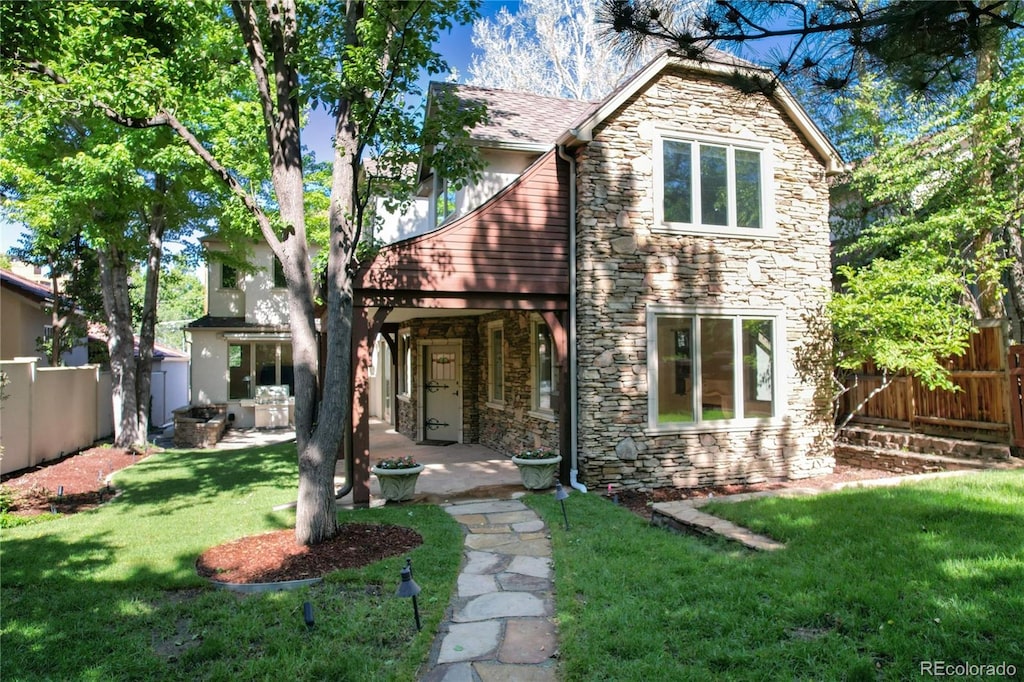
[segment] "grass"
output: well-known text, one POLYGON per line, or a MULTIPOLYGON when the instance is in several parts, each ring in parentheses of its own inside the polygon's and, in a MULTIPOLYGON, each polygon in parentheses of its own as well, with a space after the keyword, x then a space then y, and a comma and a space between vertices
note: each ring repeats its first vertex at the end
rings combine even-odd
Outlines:
POLYGON ((241 597, 211 588, 195 574, 194 561, 204 549, 235 538, 294 525, 293 512, 272 512, 274 506, 294 499, 297 481, 293 446, 282 445, 229 452, 164 452, 118 473, 117 484, 124 492, 116 501, 99 509, 54 521, 4 530, 2 546, 2 667, 4 680, 308 680, 335 679, 410 680, 426 656, 453 589, 462 553, 462 533, 452 518, 437 506, 412 506, 340 513, 341 522, 392 523, 413 527, 424 537, 424 544, 411 553, 417 582, 424 588, 419 600, 424 631, 416 633, 410 601, 393 597, 405 557, 395 557, 361 569, 335 572, 321 585, 295 591, 241 597), (301 609, 304 601, 313 603, 316 628, 307 631, 301 609))
POLYGON ((567 502, 571 531, 563 530, 561 512, 552 495, 531 495, 526 500, 543 515, 552 531, 562 675, 566 680, 745 679, 862 680, 919 678, 922 662, 1012 664, 1021 675, 1024 664, 1024 471, 986 474, 889 489, 858 490, 806 498, 772 498, 739 504, 717 503, 703 508, 787 543, 786 550, 756 554, 722 539, 697 539, 654 528, 641 519, 595 495, 573 494, 567 502))

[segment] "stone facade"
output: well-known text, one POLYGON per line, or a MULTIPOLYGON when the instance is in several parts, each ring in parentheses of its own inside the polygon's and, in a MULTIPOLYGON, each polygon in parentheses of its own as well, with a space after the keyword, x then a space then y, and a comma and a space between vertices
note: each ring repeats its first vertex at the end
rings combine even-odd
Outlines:
POLYGON ((420 342, 431 340, 460 340, 462 344, 463 425, 463 442, 484 444, 510 456, 522 450, 540 447, 558 448, 558 415, 541 415, 532 411, 531 333, 533 321, 530 315, 511 311, 501 311, 474 317, 424 318, 411 320, 401 326, 404 332, 407 328, 413 340, 412 367, 413 386, 409 396, 399 398, 399 416, 400 432, 414 440, 421 436, 417 432, 421 376, 420 371, 420 342), (501 320, 504 340, 504 401, 489 401, 488 333, 489 324, 501 320))
POLYGON ((480 318, 479 335, 482 340, 479 363, 481 367, 479 394, 481 398, 480 442, 505 454, 512 455, 523 450, 544 447, 558 449, 558 414, 542 415, 532 411, 533 393, 531 335, 534 322, 530 315, 516 312, 501 312, 484 316, 480 318), (501 320, 504 340, 504 396, 503 405, 488 401, 489 363, 489 322, 501 320))
POLYGON ((823 166, 788 118, 763 95, 744 95, 714 77, 665 70, 604 121, 577 154, 577 330, 579 413, 579 466, 584 484, 594 487, 646 488, 715 485, 812 476, 831 472, 833 463, 828 332, 821 322, 830 287, 828 193, 823 166), (669 305, 776 310, 784 322, 783 359, 778 376, 784 386, 778 418, 747 427, 734 426, 667 432, 648 427, 647 315, 651 305, 669 305), (776 235, 772 238, 669 233, 655 225, 655 129, 677 133, 762 141, 772 159, 776 235))

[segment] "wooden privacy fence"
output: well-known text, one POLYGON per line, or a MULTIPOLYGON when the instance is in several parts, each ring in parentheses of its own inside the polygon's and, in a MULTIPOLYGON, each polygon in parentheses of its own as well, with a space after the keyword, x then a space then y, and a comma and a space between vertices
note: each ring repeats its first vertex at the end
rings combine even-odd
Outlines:
MULTIPOLYGON (((949 358, 945 364, 958 391, 928 390, 916 379, 906 376, 892 376, 890 386, 869 400, 852 421, 861 423, 878 424, 929 434, 1024 445, 1024 409, 1021 386, 1024 381, 1024 346, 1012 346, 1008 357, 1004 349, 1003 331, 1001 326, 982 326, 971 338, 968 349, 962 356, 949 358)), ((867 363, 860 371, 848 377, 846 384, 850 390, 843 396, 841 407, 843 414, 849 414, 883 383, 884 378, 872 363, 867 363)))

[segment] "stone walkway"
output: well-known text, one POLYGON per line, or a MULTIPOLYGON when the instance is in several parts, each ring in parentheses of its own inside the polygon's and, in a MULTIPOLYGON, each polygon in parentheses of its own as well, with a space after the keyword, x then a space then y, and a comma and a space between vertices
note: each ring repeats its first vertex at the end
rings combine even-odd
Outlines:
POLYGON ((465 557, 448 618, 442 624, 430 656, 427 672, 419 679, 423 682, 552 682, 557 681, 556 667, 557 635, 553 620, 553 570, 551 562, 551 545, 546 526, 537 514, 519 500, 484 500, 450 504, 443 508, 466 528, 465 557))

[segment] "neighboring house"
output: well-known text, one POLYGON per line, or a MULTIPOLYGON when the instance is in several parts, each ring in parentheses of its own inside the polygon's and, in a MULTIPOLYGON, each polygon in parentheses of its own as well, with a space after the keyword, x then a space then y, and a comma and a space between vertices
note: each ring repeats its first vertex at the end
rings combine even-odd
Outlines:
MULTIPOLYGON (((38 359, 36 367, 49 367, 48 358, 36 349, 37 338, 44 338, 52 332, 50 313, 45 310, 52 299, 52 292, 49 285, 38 279, 34 281, 9 271, 0 268, 0 360, 11 360, 17 357, 34 357, 38 359)), ((150 403, 150 423, 155 427, 171 422, 173 409, 189 403, 188 355, 155 343, 150 403)), ((63 354, 64 366, 74 367, 97 363, 107 369, 106 329, 102 324, 88 323, 88 339, 83 339, 63 354)))
MULTIPOLYGON (((51 314, 47 309, 53 298, 51 287, 35 278, 30 278, 5 269, 0 269, 0 343, 0 360, 10 360, 16 357, 37 357, 40 368, 50 366, 45 354, 37 350, 37 339, 48 339, 53 331, 51 314)), ((80 341, 63 353, 64 365, 69 366, 79 366, 89 362, 86 344, 80 341)))
POLYGON ((480 442, 508 454, 544 445, 564 454, 562 479, 596 488, 716 485, 819 475, 833 468, 830 338, 823 316, 830 289, 828 176, 843 167, 838 153, 783 87, 771 95, 746 94, 733 85, 735 72, 763 73, 746 63, 716 52, 704 63, 661 55, 600 103, 585 103, 453 85, 459 98, 485 100, 491 117, 471 134, 488 164, 481 181, 455 193, 427 167, 420 170, 421 194, 430 208, 420 231, 385 248, 357 273, 355 327, 362 360, 356 367, 357 402, 354 447, 357 501, 364 493, 369 461, 367 407, 393 421, 401 432, 419 441, 480 442))
MULTIPOLYGON (((208 259, 207 314, 189 324, 186 329, 191 335, 192 401, 197 404, 226 403, 229 421, 236 427, 286 426, 265 408, 261 396, 265 393, 286 393, 289 405, 294 391, 291 337, 289 330, 284 276, 279 263, 265 243, 254 245, 251 260, 252 272, 246 273, 213 258, 208 259)), ((213 236, 203 241, 209 251, 225 251, 227 246, 213 236)))

